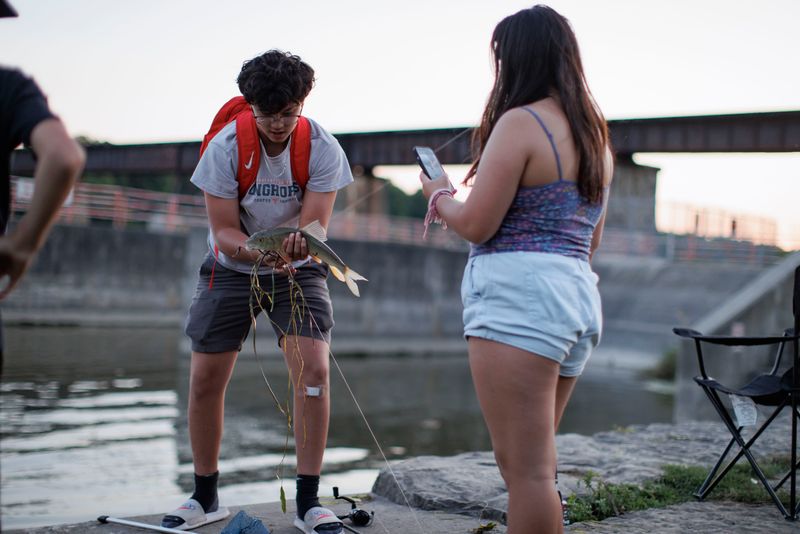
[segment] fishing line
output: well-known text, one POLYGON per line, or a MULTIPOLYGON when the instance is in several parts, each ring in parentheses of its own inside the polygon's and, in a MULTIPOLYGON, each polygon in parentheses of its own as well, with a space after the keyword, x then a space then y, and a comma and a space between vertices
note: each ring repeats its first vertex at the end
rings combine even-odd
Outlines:
POLYGON ((406 505, 411 512, 421 532, 426 532, 421 524, 417 515, 410 503, 381 446, 351 388, 333 352, 329 350, 329 354, 337 369, 357 409, 363 420, 389 471, 403 498, 406 505))
POLYGON ((438 147, 434 149, 433 148, 434 152, 438 152, 456 140, 473 129, 469 127, 464 129, 459 133, 455 135, 438 147))
MULTIPOLYGON (((339 215, 355 208, 359 204, 370 197, 380 192, 390 184, 390 180, 386 179, 380 187, 368 193, 367 193, 356 199, 346 206, 332 215, 331 219, 335 218, 339 215)), ((472 130, 469 126, 453 136, 435 149, 434 152, 438 152, 472 130)))
MULTIPOLYGON (((329 356, 334 363, 356 407, 394 482, 399 489, 405 503, 414 518, 417 525, 422 533, 427 534, 416 513, 411 505, 405 492, 385 454, 348 381, 345 376, 343 371, 329 345, 328 350, 329 356)), ((253 335, 254 350, 261 372, 262 376, 275 402, 282 414, 286 416, 291 428, 291 418, 288 413, 289 408, 287 403, 287 411, 285 412, 272 389, 267 378, 260 358, 256 350, 255 341, 255 331, 253 335)), ((321 330, 313 315, 309 310, 309 323, 312 329, 315 328, 321 334, 321 330)), ((291 276, 290 284, 297 285, 299 293, 303 302, 303 307, 307 310, 303 293, 296 281, 291 276)), ((254 331, 255 329, 256 314, 253 314, 254 308, 251 303, 251 317, 254 323, 254 331)), ((379 520, 378 522, 387 534, 391 534, 386 528, 384 524, 379 520)), ((293 383, 293 387, 297 388, 300 382, 298 376, 298 384, 293 383)), ((284 337, 285 343, 288 334, 284 332, 284 337)), ((258 280, 254 280, 253 284, 259 284, 258 280)), ((259 298, 259 306, 263 312, 260 302, 259 298)), ((295 325, 295 331, 297 331, 296 323, 292 323, 295 325)), ((293 424, 297 426, 297 420, 293 424)), ((253 271, 257 274, 257 269, 253 271)), ((295 435, 297 430, 295 427, 295 435)), ((274 323, 271 318, 270 321, 274 323)))
POLYGON ((352 202, 340 210, 333 214, 329 217, 332 219, 343 213, 351 210, 359 204, 368 198, 380 192, 390 184, 390 180, 385 179, 383 184, 378 188, 356 199, 352 202))
MULTIPOLYGON (((285 440, 281 458, 275 472, 276 479, 281 483, 280 492, 280 500, 282 511, 286 513, 286 501, 283 486, 283 467, 293 429, 293 415, 288 398, 285 409, 278 399, 267 377, 256 345, 257 333, 257 315, 253 301, 254 294, 258 294, 257 302, 259 310, 267 316, 272 324, 282 332, 285 343, 284 347, 289 347, 286 343, 286 332, 269 315, 262 304, 262 300, 265 296, 270 302, 270 312, 274 307, 274 298, 275 282, 274 278, 275 268, 271 271, 272 281, 272 290, 271 294, 266 293, 261 287, 258 273, 261 266, 268 258, 274 261, 273 265, 277 265, 278 261, 282 261, 280 255, 273 251, 263 252, 251 271, 251 288, 249 300, 250 313, 252 325, 253 349, 262 377, 273 400, 280 412, 286 419, 287 423, 285 440)), ((289 280, 291 295, 295 295, 293 289, 296 285, 298 292, 301 296, 304 308, 306 308, 304 296, 299 285, 295 280, 291 271, 287 272, 289 280)), ((294 318, 295 306, 295 300, 291 297, 292 309, 292 318, 291 325, 297 332, 297 326, 294 318)), ((302 375, 303 366, 301 357, 301 366, 298 381, 302 375)), ((289 372, 289 382, 294 386, 289 372)), ((305 420, 303 430, 305 439, 305 420)))
MULTIPOLYGON (((395 484, 401 493, 404 503, 412 514, 417 525, 422 533, 426 532, 410 502, 399 480, 385 454, 350 385, 337 359, 330 349, 329 354, 337 369, 363 421, 385 464, 395 484)), ((386 180, 380 187, 358 198, 337 213, 332 214, 331 218, 335 218, 340 214, 353 209, 359 204, 370 197, 380 192, 389 185, 390 180, 386 180)), ((466 128, 449 139, 435 149, 434 152, 438 152, 460 138, 471 130, 471 128, 466 128)), ((390 533, 379 519, 378 522, 388 534, 390 533)), ((319 329, 314 320, 312 315, 312 320, 315 326, 319 329)))
MULTIPOLYGON (((361 407, 337 359, 329 347, 329 354, 337 369, 364 423, 405 503, 421 532, 426 533, 402 486, 361 407)), ((253 326, 253 347, 262 377, 276 406, 287 419, 287 426, 291 432, 293 422, 288 403, 285 410, 271 386, 267 377, 261 360, 256 349, 256 323, 257 315, 252 300, 254 291, 251 291, 250 300, 250 309, 253 326)), ((379 193, 390 184, 390 180, 385 180, 381 186, 356 199, 341 210, 331 215, 332 219, 341 214, 354 209, 358 205, 372 196, 379 193)), ((274 299, 261 289, 258 277, 258 271, 263 262, 267 258, 267 254, 263 254, 254 266, 251 276, 251 287, 258 291, 260 297, 266 296, 274 306, 274 299)), ((438 152, 469 132, 472 128, 466 128, 435 149, 434 152, 438 152)), ((303 302, 303 307, 307 309, 302 290, 289 272, 290 286, 297 285, 299 293, 303 302)), ((309 310, 309 320, 312 328, 316 327, 321 334, 319 326, 309 310)), ((261 303, 261 298, 258 298, 258 308, 269 317, 269 315, 261 303)), ((390 533, 379 517, 377 522, 386 533, 390 533)), ((287 442, 284 448, 284 459, 288 446, 288 433, 287 442)), ((297 331, 297 325, 293 319, 292 323, 297 331)), ((285 341, 288 334, 284 331, 283 336, 285 341)), ((298 387, 293 382, 293 387, 298 387)), ((285 502, 281 503, 285 508, 285 502)), ((298 422, 294 421, 295 427, 298 422)), ((270 317, 270 321, 274 323, 270 317)))
MULTIPOLYGON (((273 294, 269 295, 261 289, 258 272, 269 254, 262 254, 251 271, 251 290, 249 298, 249 303, 250 313, 253 331, 253 349, 260 367, 261 373, 270 394, 272 398, 282 415, 290 419, 290 415, 284 410, 265 373, 256 349, 256 322, 257 314, 253 305, 253 301, 254 293, 257 293, 257 301, 258 307, 268 318, 269 315, 262 305, 261 300, 265 295, 270 302, 270 310, 274 305, 274 270, 273 273, 273 294)), ((277 256, 276 252, 271 254, 277 256)))

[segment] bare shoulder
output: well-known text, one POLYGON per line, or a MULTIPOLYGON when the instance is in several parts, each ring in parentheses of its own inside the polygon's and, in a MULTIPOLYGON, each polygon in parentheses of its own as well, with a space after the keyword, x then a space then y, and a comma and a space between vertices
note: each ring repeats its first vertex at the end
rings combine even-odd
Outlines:
POLYGON ((507 111, 499 118, 494 128, 493 135, 506 138, 507 141, 517 145, 525 145, 535 151, 539 145, 544 146, 550 146, 545 132, 532 115, 529 110, 531 109, 541 116, 545 116, 544 112, 540 113, 540 110, 536 109, 536 104, 514 108, 507 111))
POLYGON ((614 170, 614 156, 610 146, 606 147, 604 166, 605 173, 604 174, 604 180, 603 185, 607 187, 611 184, 613 178, 614 170))
POLYGON ((549 151, 549 140, 547 136, 548 131, 556 143, 566 140, 571 139, 571 133, 569 123, 565 114, 556 100, 549 97, 520 107, 514 108, 508 112, 522 129, 522 126, 538 144, 543 142, 549 151))
POLYGON ((519 154, 520 150, 528 153, 530 144, 529 129, 529 125, 525 115, 529 115, 520 108, 515 108, 505 112, 499 117, 492 130, 487 146, 487 150, 493 153, 515 154, 519 154))

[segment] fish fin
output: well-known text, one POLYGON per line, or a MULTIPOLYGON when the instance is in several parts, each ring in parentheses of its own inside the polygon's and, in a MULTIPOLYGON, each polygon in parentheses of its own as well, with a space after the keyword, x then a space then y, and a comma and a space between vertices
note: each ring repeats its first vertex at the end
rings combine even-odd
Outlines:
POLYGON ((327 241, 327 237, 325 228, 321 224, 319 220, 315 220, 300 229, 300 231, 305 233, 319 241, 323 242, 327 241))
POLYGON ((355 282, 350 278, 346 278, 345 282, 347 286, 350 290, 356 297, 360 297, 359 289, 358 288, 355 282))
POLYGON ((310 257, 315 262, 320 264, 323 263, 321 259, 318 256, 311 254, 310 257))
POLYGON ((332 265, 328 265, 331 272, 334 276, 336 278, 340 281, 342 282, 346 282, 346 279, 343 273, 336 267, 332 265))
POLYGON ((367 279, 358 273, 349 268, 345 266, 345 270, 344 275, 346 284, 350 290, 356 297, 360 296, 359 290, 356 281, 367 281, 367 279))
POLYGON ((346 278, 349 278, 356 281, 368 281, 367 279, 358 273, 348 267, 345 267, 345 271, 344 274, 346 278))

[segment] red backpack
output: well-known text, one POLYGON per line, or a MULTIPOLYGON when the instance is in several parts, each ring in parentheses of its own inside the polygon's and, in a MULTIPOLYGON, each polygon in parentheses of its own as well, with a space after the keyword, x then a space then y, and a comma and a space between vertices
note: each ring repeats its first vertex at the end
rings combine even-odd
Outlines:
MULTIPOLYGON (((260 163, 261 150, 258 130, 252 109, 242 95, 231 99, 217 113, 208 132, 204 137, 200 150, 201 157, 214 136, 225 126, 234 120, 236 121, 236 131, 239 159, 236 178, 238 183, 238 195, 240 200, 246 195, 251 186, 255 183, 260 163), (252 155, 246 160, 243 155, 248 153, 252 155)), ((300 116, 293 134, 293 138, 290 149, 290 162, 292 176, 303 192, 309 179, 310 145, 311 145, 310 124, 307 118, 300 116)), ((219 250, 215 243, 214 251, 215 261, 209 280, 209 289, 213 288, 214 273, 219 250)))
MULTIPOLYGON (((261 154, 258 130, 251 106, 246 101, 243 96, 237 96, 228 101, 219 111, 214 118, 208 133, 204 136, 199 155, 202 155, 213 137, 226 125, 235 120, 239 159, 236 177, 240 201, 255 182, 259 167, 261 154), (243 155, 251 154, 249 159, 243 155)), ((290 161, 292 177, 303 191, 309 179, 309 170, 311 135, 310 123, 307 118, 300 116, 294 132, 290 150, 290 161)))

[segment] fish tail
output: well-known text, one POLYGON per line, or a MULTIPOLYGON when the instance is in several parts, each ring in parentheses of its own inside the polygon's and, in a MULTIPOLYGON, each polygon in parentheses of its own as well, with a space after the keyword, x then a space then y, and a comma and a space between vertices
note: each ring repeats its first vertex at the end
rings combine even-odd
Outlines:
POLYGON ((348 287, 353 294, 358 297, 360 296, 359 290, 357 285, 355 282, 360 280, 363 281, 367 281, 367 279, 358 273, 352 270, 345 266, 344 276, 345 278, 345 282, 348 287))
POLYGON ((345 269, 344 274, 346 278, 349 278, 356 281, 368 281, 367 279, 358 273, 348 267, 345 266, 345 269))

